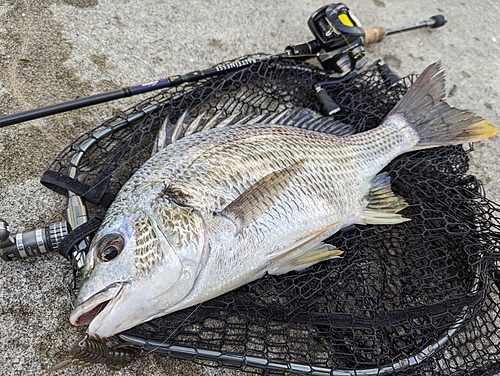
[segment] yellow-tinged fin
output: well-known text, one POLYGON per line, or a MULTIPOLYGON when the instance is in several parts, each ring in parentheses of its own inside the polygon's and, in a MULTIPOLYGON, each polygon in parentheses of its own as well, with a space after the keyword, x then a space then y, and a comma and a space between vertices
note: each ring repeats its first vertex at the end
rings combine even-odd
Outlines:
POLYGON ((254 221, 270 208, 279 198, 291 180, 298 172, 302 167, 305 162, 304 158, 282 169, 274 171, 268 174, 251 186, 232 202, 223 209, 220 214, 229 218, 235 222, 240 230, 246 227, 254 221))
POLYGON ((337 249, 333 246, 328 244, 323 243, 319 243, 319 245, 310 249, 304 253, 297 257, 286 261, 289 262, 280 264, 278 268, 274 269, 270 274, 283 274, 292 271, 302 270, 315 264, 319 262, 328 260, 339 257, 343 254, 343 251, 337 249))
POLYGON ((407 203, 404 199, 393 192, 390 185, 390 177, 388 173, 384 172, 379 174, 373 179, 371 189, 368 196, 368 204, 363 212, 363 216, 367 224, 396 224, 408 221, 410 220, 397 213, 407 207, 407 203))
POLYGON ((469 111, 460 110, 450 106, 445 101, 445 82, 444 73, 439 62, 427 67, 401 100, 392 110, 387 117, 388 121, 393 116, 400 115, 418 134, 420 142, 413 148, 416 150, 440 146, 453 145, 479 141, 490 137, 498 133, 498 128, 479 116, 469 111))
POLYGON ((340 224, 339 220, 319 230, 308 236, 298 239, 295 243, 276 254, 272 255, 269 259, 271 266, 268 271, 271 274, 283 274, 293 270, 301 270, 313 265, 321 261, 328 260, 340 256, 343 252, 330 245, 323 243, 317 239, 328 233, 332 229, 340 224))

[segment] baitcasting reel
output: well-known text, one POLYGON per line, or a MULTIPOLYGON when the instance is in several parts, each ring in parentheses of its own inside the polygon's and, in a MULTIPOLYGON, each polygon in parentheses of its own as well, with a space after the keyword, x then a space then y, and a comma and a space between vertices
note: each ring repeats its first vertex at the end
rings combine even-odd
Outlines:
POLYGON ((324 69, 335 72, 340 76, 344 76, 356 69, 360 69, 367 63, 364 58, 365 46, 383 41, 386 36, 404 31, 427 27, 436 28, 443 26, 447 21, 443 15, 436 15, 425 21, 392 29, 386 29, 383 25, 364 30, 359 21, 344 3, 338 3, 325 6, 316 11, 309 19, 308 25, 316 40, 306 43, 287 47, 286 51, 293 56, 316 54, 324 69))
MULTIPOLYGON (((324 69, 332 73, 331 76, 334 81, 326 81, 315 85, 316 96, 321 105, 321 112, 326 116, 331 116, 342 109, 327 93, 322 86, 338 83, 340 79, 348 80, 366 64, 365 51, 365 46, 383 41, 387 35, 405 31, 428 27, 435 28, 443 26, 447 21, 443 15, 436 15, 425 21, 392 29, 386 29, 383 25, 364 30, 359 21, 344 3, 337 3, 325 6, 316 11, 309 19, 308 25, 316 40, 307 43, 289 46, 286 50, 290 56, 308 58, 314 53, 324 69)), ((390 82, 390 86, 401 83, 401 78, 397 75, 384 62, 378 61, 379 72, 390 82)))

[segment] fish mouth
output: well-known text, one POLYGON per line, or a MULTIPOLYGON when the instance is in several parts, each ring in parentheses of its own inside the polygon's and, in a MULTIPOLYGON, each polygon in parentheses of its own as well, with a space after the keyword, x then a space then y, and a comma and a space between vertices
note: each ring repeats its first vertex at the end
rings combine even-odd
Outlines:
POLYGON ((81 303, 73 309, 70 315, 70 321, 73 325, 78 326, 90 324, 93 321, 100 316, 107 314, 111 310, 113 303, 117 300, 124 285, 124 283, 113 283, 106 288, 100 291, 81 303))

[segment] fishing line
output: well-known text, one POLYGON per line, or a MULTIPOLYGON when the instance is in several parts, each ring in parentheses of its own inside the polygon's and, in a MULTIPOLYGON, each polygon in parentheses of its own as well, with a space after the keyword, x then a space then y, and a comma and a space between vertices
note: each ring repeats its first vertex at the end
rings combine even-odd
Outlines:
POLYGON ((161 348, 183 325, 183 324, 187 322, 187 321, 199 308, 203 303, 199 303, 179 325, 169 334, 169 336, 164 339, 161 343, 157 345, 150 350, 146 352, 146 354, 150 354, 161 348))

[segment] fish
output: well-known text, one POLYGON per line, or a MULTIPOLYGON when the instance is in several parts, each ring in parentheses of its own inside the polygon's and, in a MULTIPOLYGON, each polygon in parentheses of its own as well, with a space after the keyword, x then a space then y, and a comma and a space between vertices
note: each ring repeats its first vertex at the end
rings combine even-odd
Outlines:
POLYGON ((88 325, 87 334, 92 338, 107 338, 150 320, 207 301, 255 280, 268 273, 276 275, 306 269, 315 264, 340 257, 344 251, 324 241, 340 230, 353 225, 396 225, 409 220, 401 212, 409 204, 392 190, 390 175, 382 170, 397 156, 416 150, 481 141, 498 133, 498 128, 474 113, 451 107, 445 100, 445 77, 440 62, 428 66, 377 128, 360 133, 351 132, 349 126, 318 115, 308 116, 297 115, 315 113, 310 110, 292 111, 266 116, 259 115, 227 120, 220 113, 206 121, 198 117, 187 127, 189 134, 158 150, 125 184, 108 210, 102 224, 93 239, 86 257, 79 294, 69 320, 75 325, 88 325))

